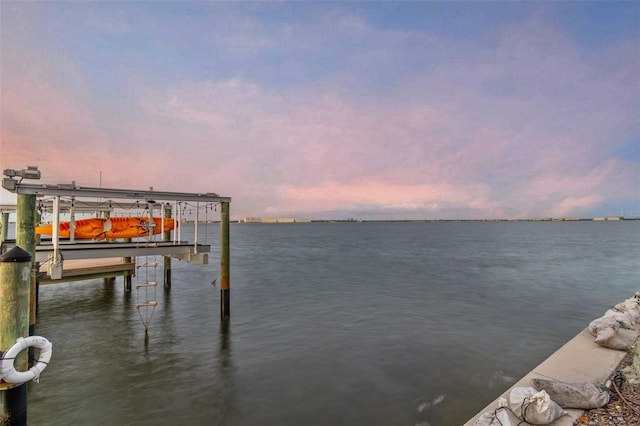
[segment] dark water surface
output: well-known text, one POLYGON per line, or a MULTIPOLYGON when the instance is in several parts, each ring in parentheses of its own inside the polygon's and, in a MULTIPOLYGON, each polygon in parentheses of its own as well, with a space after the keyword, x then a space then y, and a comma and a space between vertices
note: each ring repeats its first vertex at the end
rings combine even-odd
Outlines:
MULTIPOLYGON (((335 223, 231 226, 231 320, 227 329, 219 321, 219 289, 210 282, 219 275, 218 225, 200 226, 199 239, 214 244, 209 265, 195 265, 173 260, 173 288, 168 292, 158 289, 159 304, 150 325, 149 341, 145 343, 144 330, 135 307, 135 294, 125 295, 120 278, 113 286, 97 280, 41 287, 37 334, 47 337, 54 345, 53 357, 39 384, 29 384, 29 421, 30 425, 456 425, 464 423, 499 394, 616 303, 632 296, 640 287, 640 222, 410 223, 335 223)), ((181 237, 193 232, 193 226, 184 225, 181 237)))

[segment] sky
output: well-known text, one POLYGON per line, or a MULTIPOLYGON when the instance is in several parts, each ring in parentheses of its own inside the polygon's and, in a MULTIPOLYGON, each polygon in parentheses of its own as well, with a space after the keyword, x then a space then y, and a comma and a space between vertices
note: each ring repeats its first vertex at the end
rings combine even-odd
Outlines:
MULTIPOLYGON (((337 1, 256 2, 122 1, 104 2, 0 1, 0 169, 39 166, 43 183, 71 183, 81 186, 189 192, 214 192, 232 198, 231 217, 286 217, 320 219, 464 219, 613 216, 640 217, 640 2, 435 2, 337 1)), ((0 203, 15 202, 15 196, 2 189, 0 203)))

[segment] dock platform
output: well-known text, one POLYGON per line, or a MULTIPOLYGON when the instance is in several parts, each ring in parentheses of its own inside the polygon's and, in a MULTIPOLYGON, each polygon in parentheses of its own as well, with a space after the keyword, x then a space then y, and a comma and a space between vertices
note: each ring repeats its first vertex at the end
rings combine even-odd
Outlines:
MULTIPOLYGON (((170 256, 183 260, 189 261, 197 254, 210 253, 210 245, 197 244, 182 242, 177 243, 156 241, 152 243, 140 242, 77 242, 71 243, 61 242, 59 248, 63 255, 65 260, 110 258, 117 257, 128 257, 157 255, 170 256)), ((40 262, 44 262, 48 260, 53 253, 54 249, 52 244, 41 244, 36 247, 35 261, 40 262)))
POLYGON ((40 266, 38 281, 40 285, 53 284, 74 281, 80 281, 93 279, 106 278, 129 275, 134 275, 135 267, 135 263, 126 263, 117 258, 108 258, 104 259, 80 259, 65 261, 61 279, 52 279, 48 272, 46 263, 40 266))

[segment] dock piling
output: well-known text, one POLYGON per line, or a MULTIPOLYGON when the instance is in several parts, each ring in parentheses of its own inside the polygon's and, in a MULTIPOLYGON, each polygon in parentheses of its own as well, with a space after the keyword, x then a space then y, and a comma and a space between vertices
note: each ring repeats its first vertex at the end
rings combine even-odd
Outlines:
POLYGON ((9 212, 2 212, 2 215, 0 225, 0 244, 2 244, 8 237, 9 216, 9 212))
MULTIPOLYGON (((164 269, 164 289, 168 291, 171 287, 171 256, 164 256, 164 269)), ((164 213, 163 218, 171 218, 171 212, 172 208, 170 204, 168 203, 164 205, 164 213)), ((168 231, 163 233, 163 241, 167 242, 171 242, 171 233, 172 232, 168 231)), ((162 221, 162 222, 164 226, 164 221, 162 221)))
MULTIPOLYGON (((36 266, 35 258, 36 250, 36 236, 35 232, 37 211, 36 206, 36 194, 18 194, 16 208, 16 245, 31 255, 30 266, 31 270, 30 279, 30 303, 28 312, 29 316, 28 329, 28 335, 31 336, 35 335, 37 305, 38 279, 39 272, 36 266)), ((35 352, 33 348, 29 348, 29 362, 33 363, 35 359, 35 352)))
POLYGON ((229 234, 230 212, 230 202, 221 202, 221 227, 220 266, 221 280, 220 284, 221 298, 221 319, 225 321, 230 319, 230 238, 229 234))
MULTIPOLYGON (((32 255, 18 246, 16 246, 0 256, 0 350, 4 352, 10 349, 16 342, 18 338, 28 336, 30 329, 31 275, 32 255)), ((0 424, 14 426, 27 424, 27 383, 19 384, 11 384, 0 381, 0 424)), ((18 371, 28 370, 28 355, 24 352, 18 355, 14 363, 18 371)))
MULTIPOLYGON (((124 283, 124 292, 127 293, 131 293, 132 289, 132 281, 133 273, 125 273, 123 277, 124 283)), ((126 256, 124 257, 123 258, 123 263, 132 263, 134 259, 130 256, 126 256)), ((130 238, 126 238, 125 237, 124 242, 129 243, 133 240, 130 238)))

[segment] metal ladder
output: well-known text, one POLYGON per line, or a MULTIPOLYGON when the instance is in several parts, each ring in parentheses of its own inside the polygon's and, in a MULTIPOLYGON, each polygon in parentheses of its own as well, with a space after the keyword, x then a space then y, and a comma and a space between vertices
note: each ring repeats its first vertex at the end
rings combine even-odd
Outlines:
MULTIPOLYGON (((157 285, 157 270, 158 264, 154 255, 139 256, 136 263, 136 308, 145 330, 145 337, 148 337, 148 329, 156 307, 158 304, 156 291, 157 285)), ((148 202, 147 209, 149 214, 147 222, 142 222, 139 226, 145 236, 145 240, 140 240, 138 246, 141 247, 150 247, 156 245, 154 232, 155 224, 153 218, 153 213, 152 202, 148 202)))

